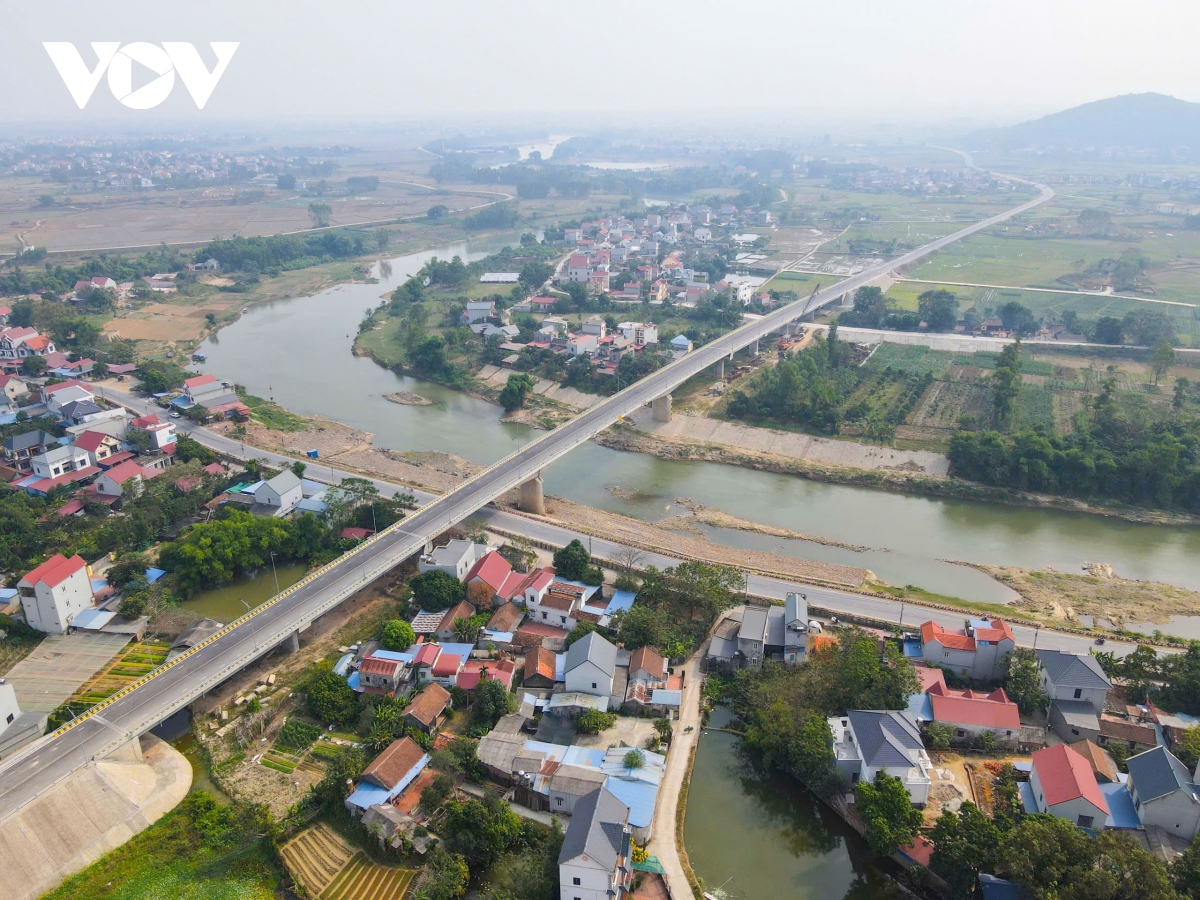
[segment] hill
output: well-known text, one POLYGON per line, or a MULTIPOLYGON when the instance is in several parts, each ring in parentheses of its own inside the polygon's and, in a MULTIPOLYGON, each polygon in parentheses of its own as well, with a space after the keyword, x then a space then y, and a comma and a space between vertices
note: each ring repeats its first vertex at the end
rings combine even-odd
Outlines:
POLYGON ((1010 127, 977 132, 965 138, 969 145, 978 148, 1015 149, 1034 146, 1059 149, 1114 148, 1118 147, 1154 151, 1174 151, 1186 148, 1200 153, 1200 105, 1157 93, 1123 95, 1088 103, 1010 127))

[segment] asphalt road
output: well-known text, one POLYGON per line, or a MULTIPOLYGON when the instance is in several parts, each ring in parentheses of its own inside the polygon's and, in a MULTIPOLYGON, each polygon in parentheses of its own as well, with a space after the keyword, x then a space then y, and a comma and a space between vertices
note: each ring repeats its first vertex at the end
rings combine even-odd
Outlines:
MULTIPOLYGON (((633 384, 470 479, 448 494, 435 498, 401 522, 379 534, 302 581, 128 693, 112 698, 60 736, 38 742, 0 765, 0 819, 24 805, 89 760, 105 754, 157 724, 341 602, 362 586, 422 549, 428 538, 467 518, 511 488, 535 476, 559 458, 633 410, 673 390, 689 378, 744 347, 888 271, 903 267, 952 243, 1037 206, 1054 196, 1050 188, 1043 188, 1037 198, 842 281, 827 290, 756 319, 633 384)), ((855 612, 895 619, 894 603, 813 588, 807 591, 811 602, 855 612)), ((181 426, 221 451, 243 457, 246 449, 233 440, 181 426)), ((780 598, 792 586, 774 580, 754 578, 749 590, 780 598)), ((488 516, 506 516, 503 526, 527 532, 550 527, 520 517, 489 511, 488 516)), ((306 474, 335 481, 348 474, 312 463, 306 474)), ((595 554, 616 553, 618 547, 593 540, 595 554)), ((260 451, 247 454, 280 465, 285 458, 260 451)), ((1056 639, 1078 648, 1082 640, 1057 634, 1056 639)), ((651 556, 647 561, 667 566, 678 561, 651 556)), ((134 409, 150 408, 125 396, 121 400, 134 409)), ((947 616, 947 624, 957 624, 962 616, 947 616)))

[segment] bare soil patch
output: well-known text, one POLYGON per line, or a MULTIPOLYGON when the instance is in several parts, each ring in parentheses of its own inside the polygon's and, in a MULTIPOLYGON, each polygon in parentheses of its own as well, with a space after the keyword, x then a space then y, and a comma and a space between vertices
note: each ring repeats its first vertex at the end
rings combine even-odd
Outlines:
MULTIPOLYGON (((373 434, 330 419, 316 416, 301 417, 307 422, 307 426, 299 430, 286 432, 270 429, 252 420, 245 424, 246 432, 244 442, 259 448, 301 456, 310 449, 318 450, 320 459, 329 460, 350 451, 368 448, 374 438, 373 434)), ((227 422, 211 426, 216 430, 233 439, 234 424, 227 422)))
POLYGON ((1060 621, 1075 622, 1081 614, 1110 620, 1114 625, 1145 622, 1166 623, 1175 615, 1186 616, 1200 614, 1200 592, 1161 583, 1126 579, 1116 576, 1109 578, 1047 570, 1032 570, 1015 567, 973 564, 977 568, 1009 586, 1021 596, 1012 604, 1015 608, 1060 621))

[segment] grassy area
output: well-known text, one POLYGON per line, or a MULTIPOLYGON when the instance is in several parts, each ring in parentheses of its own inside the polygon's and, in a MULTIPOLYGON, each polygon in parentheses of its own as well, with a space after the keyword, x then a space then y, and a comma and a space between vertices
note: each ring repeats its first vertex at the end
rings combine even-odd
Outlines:
POLYGON ((253 836, 254 829, 235 829, 217 841, 205 840, 204 829, 211 825, 211 813, 198 816, 189 800, 45 896, 44 900, 155 900, 274 900, 281 876, 264 841, 253 836))
POLYGON ((307 426, 305 419, 287 410, 283 407, 275 403, 239 390, 237 395, 250 409, 251 417, 265 426, 277 431, 290 432, 301 430, 307 426))

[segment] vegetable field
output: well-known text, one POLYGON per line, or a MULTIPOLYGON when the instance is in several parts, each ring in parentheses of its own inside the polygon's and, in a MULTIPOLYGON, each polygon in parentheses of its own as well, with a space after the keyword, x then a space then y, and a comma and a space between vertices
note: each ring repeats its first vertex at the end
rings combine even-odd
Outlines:
POLYGON ((322 895, 322 900, 401 900, 405 894, 416 873, 414 870, 388 867, 373 862, 360 852, 337 876, 322 895))
POLYGON ((280 848, 280 855, 294 879, 304 887, 310 897, 319 897, 358 852, 327 826, 321 823, 306 830, 280 848))

